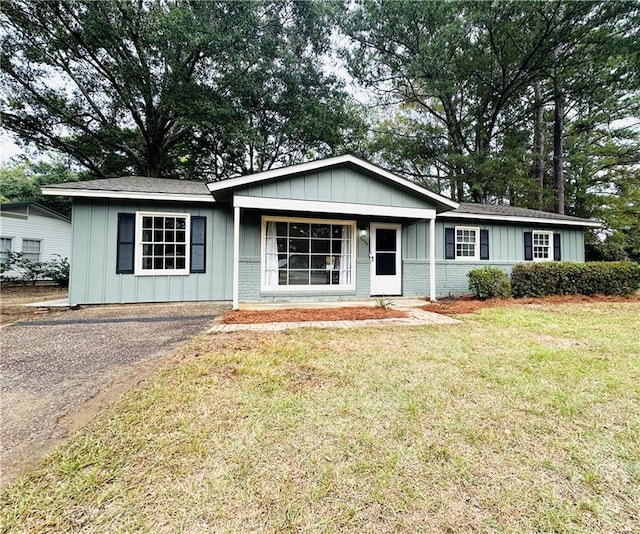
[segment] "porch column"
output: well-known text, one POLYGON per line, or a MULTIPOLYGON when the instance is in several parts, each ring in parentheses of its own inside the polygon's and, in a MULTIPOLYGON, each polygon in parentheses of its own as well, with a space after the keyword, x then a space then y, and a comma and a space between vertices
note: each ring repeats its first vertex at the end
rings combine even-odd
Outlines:
POLYGON ((430 278, 429 283, 429 291, 430 301, 435 302, 436 300, 436 284, 435 261, 435 216, 429 220, 429 266, 430 264, 429 275, 430 278))
POLYGON ((234 223, 233 234, 233 295, 232 306, 233 310, 237 310, 239 307, 239 263, 240 241, 240 207, 234 205, 234 215, 233 219, 234 223))

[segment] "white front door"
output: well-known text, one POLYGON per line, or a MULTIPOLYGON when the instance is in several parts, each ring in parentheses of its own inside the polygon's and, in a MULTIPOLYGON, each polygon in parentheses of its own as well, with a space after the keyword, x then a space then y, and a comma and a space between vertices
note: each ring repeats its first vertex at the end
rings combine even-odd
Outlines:
POLYGON ((402 290, 401 265, 401 224, 371 223, 370 228, 371 272, 370 295, 401 295, 402 290))

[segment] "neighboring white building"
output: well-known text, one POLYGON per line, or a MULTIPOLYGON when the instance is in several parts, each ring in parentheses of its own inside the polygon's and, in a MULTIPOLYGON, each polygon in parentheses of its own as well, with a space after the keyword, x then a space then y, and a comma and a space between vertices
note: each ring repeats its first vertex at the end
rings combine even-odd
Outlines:
MULTIPOLYGON (((7 260, 9 251, 22 252, 24 257, 34 261, 43 262, 60 257, 70 259, 71 251, 71 221, 62 215, 36 203, 0 203, 0 262, 7 260)), ((5 274, 11 275, 11 271, 5 274)))

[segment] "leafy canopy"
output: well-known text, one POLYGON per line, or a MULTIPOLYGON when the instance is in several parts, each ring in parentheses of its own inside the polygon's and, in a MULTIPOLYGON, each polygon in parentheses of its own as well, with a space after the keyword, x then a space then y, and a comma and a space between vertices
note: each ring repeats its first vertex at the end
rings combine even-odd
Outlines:
POLYGON ((1 102, 2 125, 23 141, 44 150, 54 149, 70 156, 96 176, 132 174, 217 180, 238 172, 252 172, 340 150, 343 136, 352 124, 351 115, 346 109, 347 97, 336 78, 323 74, 320 58, 328 51, 330 30, 341 5, 331 2, 259 1, 255 2, 142 0, 58 0, 43 2, 4 0, 0 6, 3 31, 1 46, 2 80, 5 90, 1 102))

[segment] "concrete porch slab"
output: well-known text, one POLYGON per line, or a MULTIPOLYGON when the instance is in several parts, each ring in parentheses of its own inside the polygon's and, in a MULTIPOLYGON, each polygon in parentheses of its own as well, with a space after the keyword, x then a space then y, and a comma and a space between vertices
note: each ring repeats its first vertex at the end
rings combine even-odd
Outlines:
POLYGON ((23 304, 23 306, 32 307, 60 308, 70 307, 69 298, 65 298, 63 299, 51 300, 32 303, 23 304))
MULTIPOLYGON (((315 300, 293 301, 273 301, 239 302, 239 310, 247 310, 262 311, 271 310, 308 308, 312 309, 323 308, 354 307, 362 306, 375 307, 378 301, 374 296, 373 298, 349 300, 315 300)), ((416 298, 402 297, 394 298, 390 296, 391 307, 400 309, 413 308, 419 308, 427 304, 428 301, 416 298)))

